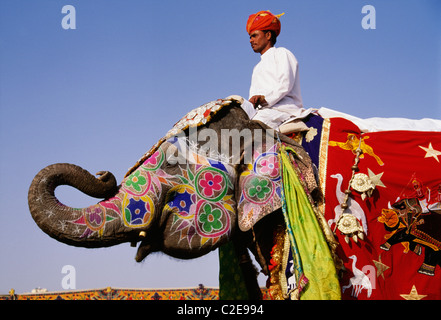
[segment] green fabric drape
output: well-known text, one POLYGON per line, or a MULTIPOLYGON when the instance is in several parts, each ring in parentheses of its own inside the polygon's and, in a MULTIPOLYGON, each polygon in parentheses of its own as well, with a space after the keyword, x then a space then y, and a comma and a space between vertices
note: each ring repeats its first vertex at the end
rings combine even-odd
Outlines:
POLYGON ((239 266, 239 262, 236 254, 233 242, 229 242, 218 248, 219 254, 219 300, 246 300, 249 298, 242 272, 239 266))
POLYGON ((306 287, 300 292, 300 300, 324 300, 341 299, 341 291, 339 282, 333 259, 329 248, 316 217, 315 212, 295 169, 289 157, 289 153, 296 154, 293 149, 282 145, 280 151, 280 161, 282 169, 284 198, 286 207, 284 211, 286 223, 289 224, 288 229, 293 250, 293 255, 298 254, 301 260, 296 262, 302 265, 295 266, 302 271, 308 280, 306 287))

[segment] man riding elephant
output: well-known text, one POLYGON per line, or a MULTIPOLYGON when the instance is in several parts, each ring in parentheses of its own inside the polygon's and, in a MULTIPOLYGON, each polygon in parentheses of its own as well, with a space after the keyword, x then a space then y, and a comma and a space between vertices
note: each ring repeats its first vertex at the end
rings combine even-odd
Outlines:
POLYGON ((306 117, 311 111, 303 108, 300 86, 298 61, 291 51, 282 47, 275 47, 276 42, 281 30, 281 24, 279 18, 284 14, 274 15, 269 11, 260 11, 249 16, 246 26, 246 30, 249 34, 251 47, 253 51, 261 55, 261 60, 254 68, 251 80, 251 84, 249 92, 249 100, 244 102, 242 105, 252 119, 261 121, 274 129, 278 129, 280 125, 294 119, 306 117), (255 109, 251 108, 251 104, 255 109))

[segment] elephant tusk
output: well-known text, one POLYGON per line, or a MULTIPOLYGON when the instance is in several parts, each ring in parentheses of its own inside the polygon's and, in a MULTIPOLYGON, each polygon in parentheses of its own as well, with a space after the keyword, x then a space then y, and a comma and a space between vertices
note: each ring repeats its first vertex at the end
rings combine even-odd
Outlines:
MULTIPOLYGON (((140 231, 139 234, 139 238, 143 239, 144 238, 146 237, 146 232, 144 231, 140 231)), ((132 241, 130 245, 132 246, 130 247, 136 247, 138 241, 132 241)))

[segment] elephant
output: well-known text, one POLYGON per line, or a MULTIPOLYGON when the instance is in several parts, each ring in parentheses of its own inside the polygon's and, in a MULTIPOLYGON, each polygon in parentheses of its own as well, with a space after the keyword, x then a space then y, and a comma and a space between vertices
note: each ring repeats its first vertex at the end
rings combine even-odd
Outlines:
POLYGON ((119 186, 113 174, 107 171, 98 172, 96 177, 85 170, 73 164, 59 163, 47 166, 36 175, 29 188, 28 201, 30 212, 37 225, 50 236, 69 245, 91 248, 106 247, 129 241, 134 247, 139 242, 135 260, 140 262, 153 252, 160 251, 175 258, 188 259, 199 257, 229 242, 233 242, 245 279, 250 299, 260 299, 261 293, 257 281, 257 272, 249 257, 248 248, 254 255, 264 274, 268 274, 274 230, 285 223, 281 211, 281 174, 277 155, 278 143, 284 143, 296 151, 296 162, 305 179, 306 188, 314 197, 314 201, 320 201, 320 194, 310 157, 297 142, 271 129, 261 122, 251 120, 242 108, 239 100, 228 98, 209 102, 191 111, 185 116, 129 170, 119 186), (55 188, 60 185, 69 185, 92 197, 103 199, 98 203, 85 208, 72 208, 59 202, 55 196, 55 188))
POLYGON ((400 200, 392 205, 392 209, 383 209, 382 215, 377 219, 384 224, 386 229, 393 232, 389 239, 379 247, 383 250, 388 251, 392 245, 409 242, 409 249, 418 255, 422 255, 422 248, 424 248, 424 261, 417 272, 434 277, 436 265, 441 266, 441 235, 439 227, 441 224, 441 210, 428 210, 428 212, 424 212, 417 198, 406 198, 400 200))

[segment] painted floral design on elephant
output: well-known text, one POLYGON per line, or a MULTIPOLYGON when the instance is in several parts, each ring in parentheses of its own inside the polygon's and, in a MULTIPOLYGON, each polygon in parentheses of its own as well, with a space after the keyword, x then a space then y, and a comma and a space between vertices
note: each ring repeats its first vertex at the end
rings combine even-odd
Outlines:
POLYGON ((207 200, 213 201, 215 202, 221 200, 225 195, 228 189, 228 179, 226 173, 220 169, 211 167, 207 167, 197 172, 195 179, 196 181, 196 189, 199 196, 207 200))
POLYGON ((152 181, 148 172, 143 175, 141 174, 141 170, 137 171, 136 171, 130 175, 127 179, 125 184, 125 188, 128 192, 133 194, 134 195, 141 195, 149 190, 149 183, 152 181))
POLYGON ((222 175, 210 172, 205 172, 203 178, 199 180, 199 185, 202 189, 202 192, 205 197, 212 197, 215 192, 223 189, 221 183, 224 179, 222 175))
MULTIPOLYGON (((266 199, 271 195, 274 190, 270 184, 271 183, 268 179, 256 176, 250 176, 249 187, 245 190, 245 194, 247 195, 248 200, 252 201, 253 198, 257 200, 253 202, 257 203, 262 202, 266 202, 266 199)), ((245 185, 249 185, 246 182, 245 185)))
POLYGON ((279 161, 276 144, 266 147, 256 148, 253 157, 253 163, 248 165, 247 169, 242 172, 239 179, 240 189, 242 190, 238 205, 239 215, 239 226, 243 232, 252 227, 255 223, 268 213, 272 212, 281 206, 281 179, 279 161))
MULTIPOLYGON (((231 229, 231 217, 234 213, 235 202, 233 198, 234 186, 229 177, 227 169, 221 170, 218 162, 216 168, 209 166, 197 164, 193 164, 181 169, 181 175, 176 177, 182 182, 175 187, 175 191, 173 199, 169 201, 164 210, 171 210, 174 214, 173 223, 171 227, 173 232, 179 232, 181 241, 185 240, 191 248, 192 242, 196 234, 201 242, 196 244, 202 246, 211 239, 211 244, 215 244, 222 236, 229 236, 231 229)), ((210 159, 204 157, 204 161, 210 163, 210 159)))
POLYGON ((210 204, 205 204, 203 208, 203 213, 199 215, 199 220, 202 224, 202 230, 207 233, 209 233, 213 231, 214 230, 221 230, 223 226, 222 222, 220 220, 222 214, 221 210, 217 208, 213 209, 210 204))
MULTIPOLYGON (((280 172, 279 158, 277 153, 272 151, 267 151, 260 155, 258 155, 253 165, 253 169, 255 173, 265 176, 272 180, 277 181, 281 179, 280 172)), ((272 149, 274 150, 275 146, 272 149)))
POLYGON ((189 246, 202 246, 210 240, 213 245, 222 237, 229 236, 232 225, 231 216, 235 213, 234 186, 233 182, 235 169, 229 164, 214 160, 190 150, 188 156, 193 161, 181 165, 177 164, 173 175, 167 173, 165 150, 177 140, 171 139, 162 145, 134 171, 123 180, 120 187, 123 192, 112 198, 101 202, 91 209, 84 209, 80 218, 70 222, 76 224, 83 236, 87 237, 96 232, 102 234, 108 223, 115 219, 121 219, 128 228, 148 228, 156 212, 171 212, 173 219, 170 228, 172 233, 180 233, 180 241, 185 240, 189 246), (164 205, 159 203, 164 196, 168 202, 164 205), (197 243, 191 243, 195 237, 201 240, 197 243))
POLYGON ((216 239, 216 241, 223 235, 228 232, 231 226, 230 215, 231 213, 229 212, 223 207, 215 203, 211 203, 201 200, 198 204, 196 209, 197 215, 196 224, 195 224, 198 234, 203 236, 203 240, 201 244, 205 243, 209 239, 216 239))
POLYGON ((155 204, 161 195, 162 188, 163 184, 169 184, 171 176, 167 175, 160 167, 164 162, 164 152, 159 148, 145 163, 123 180, 120 188, 125 192, 119 193, 114 197, 103 201, 92 207, 79 210, 81 217, 66 222, 75 224, 77 232, 81 234, 81 237, 88 237, 97 232, 101 236, 108 224, 117 219, 123 221, 125 226, 133 228, 143 228, 148 227, 152 220, 155 209, 155 204))
POLYGON ((145 227, 149 225, 155 211, 155 207, 152 200, 149 196, 140 197, 136 197, 126 196, 123 201, 123 206, 124 210, 123 215, 123 220, 126 226, 135 227, 145 227))
POLYGON ((95 233, 102 234, 107 223, 120 218, 120 215, 116 212, 119 210, 114 210, 114 205, 110 206, 108 211, 105 205, 104 207, 101 203, 84 209, 78 209, 79 218, 76 218, 73 220, 64 221, 63 224, 68 223, 75 224, 75 234, 77 234, 82 238, 86 238, 95 233))

